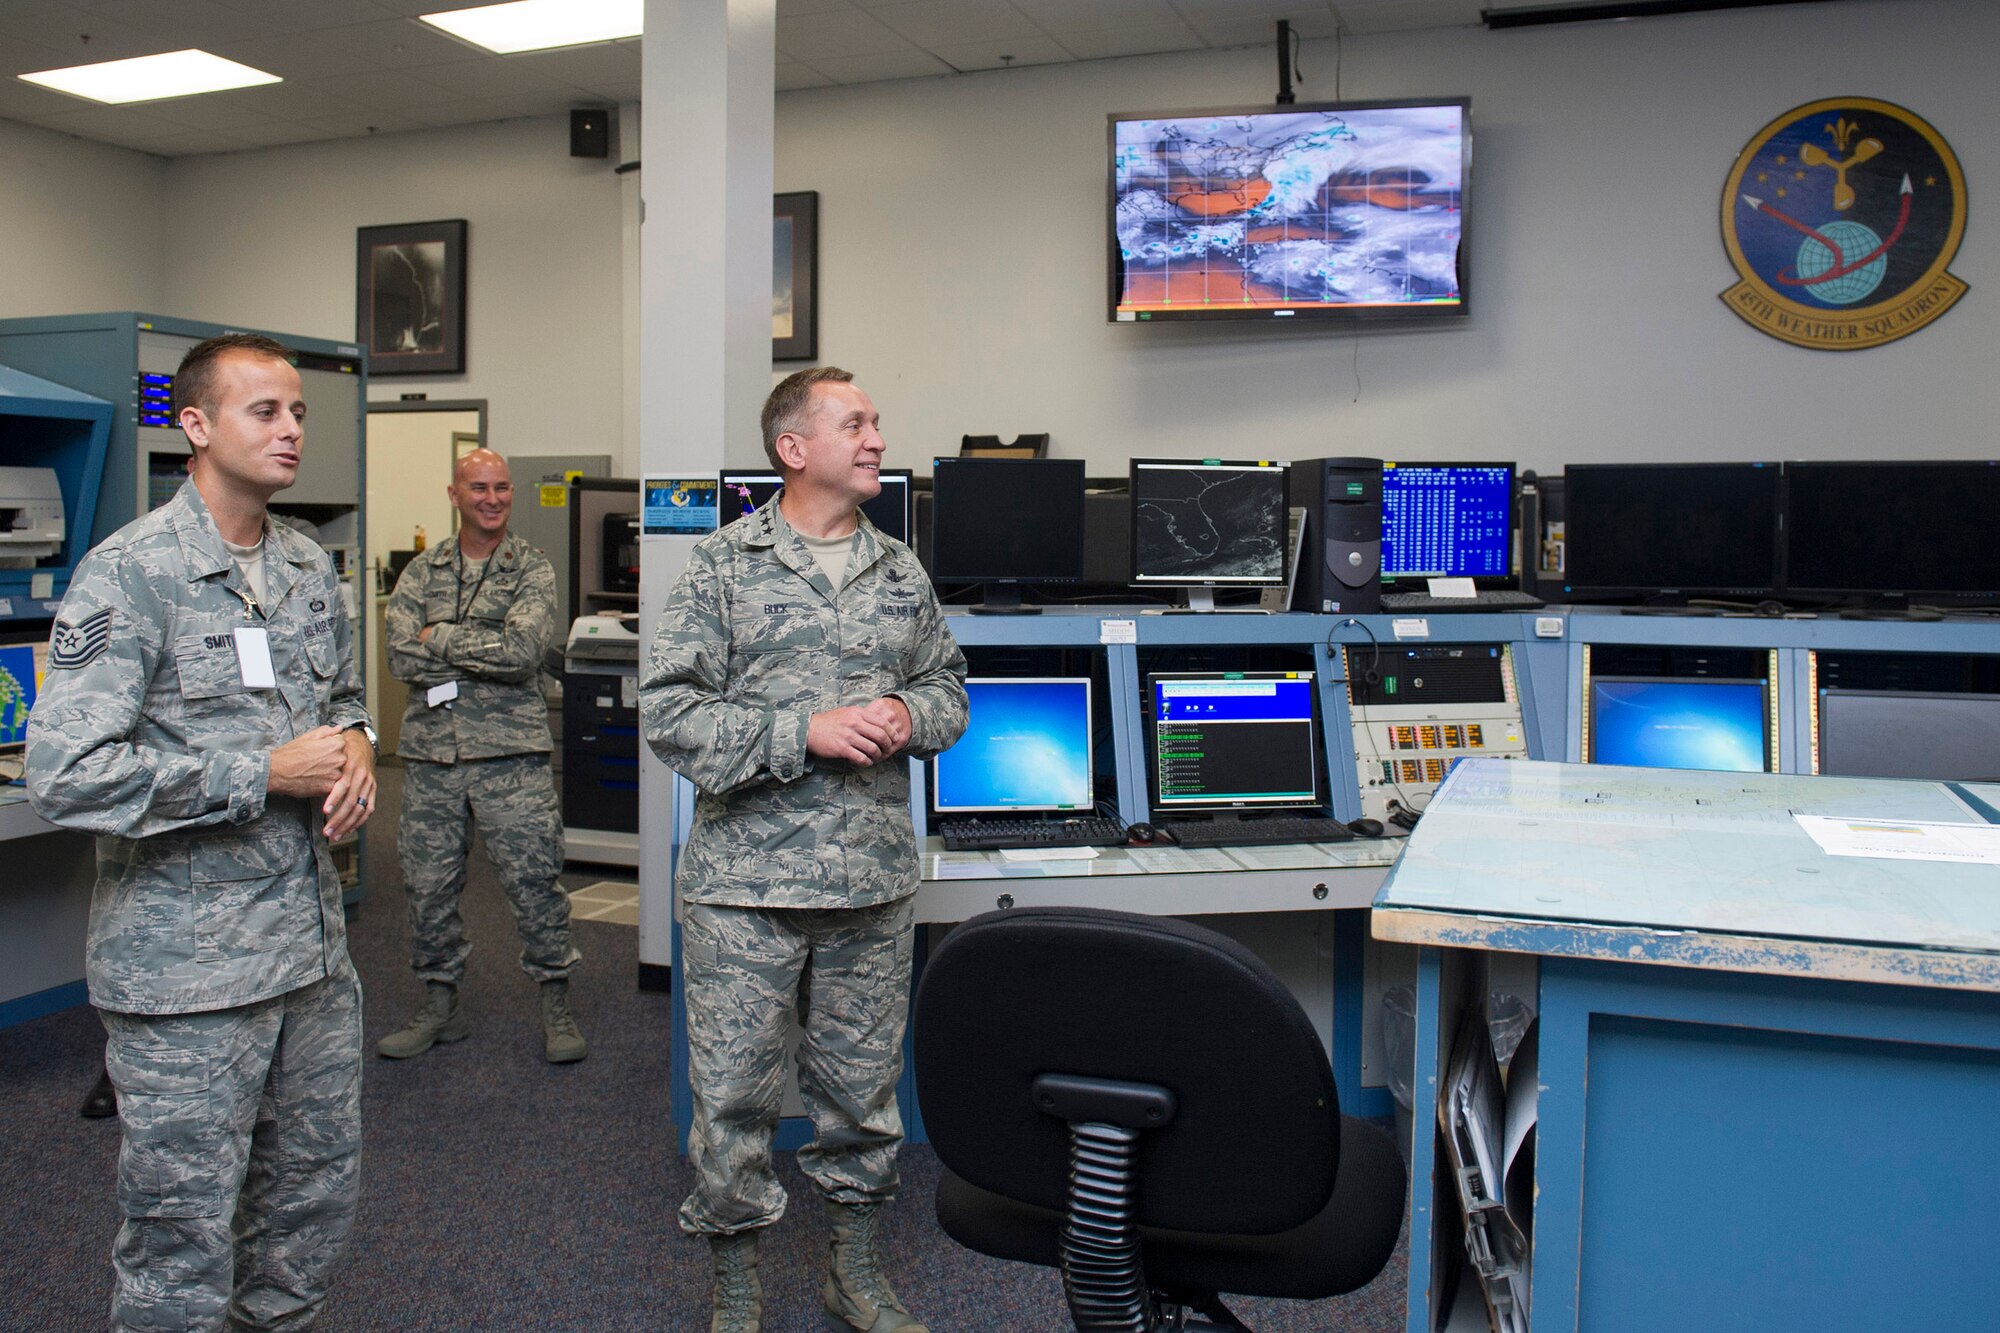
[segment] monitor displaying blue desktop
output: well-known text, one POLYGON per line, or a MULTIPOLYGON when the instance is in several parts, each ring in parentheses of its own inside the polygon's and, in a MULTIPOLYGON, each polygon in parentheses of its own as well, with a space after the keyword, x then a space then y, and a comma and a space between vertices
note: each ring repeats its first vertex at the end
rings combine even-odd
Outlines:
POLYGON ((1513 463, 1444 463, 1404 464, 1385 461, 1382 472, 1382 573, 1384 577, 1439 577, 1504 578, 1512 573, 1512 529, 1515 470, 1513 463))
POLYGON ((35 667, 35 646, 31 643, 0 646, 0 752, 25 746, 28 720, 37 694, 37 677, 35 667))
POLYGON ((1313 672, 1154 673, 1147 677, 1153 724, 1152 806, 1156 812, 1280 808, 1313 809, 1322 805, 1313 672))
POLYGON ((1769 766, 1767 687, 1765 681, 1704 678, 1593 677, 1590 682, 1588 762, 1627 766, 1763 773, 1769 766))
MULTIPOLYGON (((775 497, 783 487, 782 476, 768 469, 723 470, 719 476, 720 509, 719 522, 723 527, 761 507, 775 497)), ((880 532, 906 544, 911 540, 911 470, 885 468, 880 470, 881 489, 875 497, 863 502, 861 509, 880 532)))
POLYGON ((933 804, 939 813, 1014 811, 1091 811, 1094 805, 1090 679, 1086 678, 971 677, 965 682, 969 700, 969 722, 960 740, 933 760, 933 804))

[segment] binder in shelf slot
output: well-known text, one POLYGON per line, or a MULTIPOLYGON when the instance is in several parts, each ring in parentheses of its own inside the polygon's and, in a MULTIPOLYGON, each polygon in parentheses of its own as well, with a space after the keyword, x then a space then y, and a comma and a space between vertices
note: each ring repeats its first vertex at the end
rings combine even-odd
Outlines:
POLYGON ((1531 1223, 1532 1173, 1509 1170, 1533 1150, 1526 1136, 1535 1116, 1532 1093, 1536 1076, 1533 1028, 1514 1058, 1512 1070, 1517 1096, 1508 1097, 1491 1040, 1487 1003, 1465 1014, 1439 1096, 1438 1117, 1464 1226, 1466 1254, 1480 1285, 1493 1333, 1528 1333, 1530 1260, 1527 1226, 1531 1223), (1525 1184, 1526 1194, 1510 1207, 1509 1193, 1522 1193, 1525 1184))

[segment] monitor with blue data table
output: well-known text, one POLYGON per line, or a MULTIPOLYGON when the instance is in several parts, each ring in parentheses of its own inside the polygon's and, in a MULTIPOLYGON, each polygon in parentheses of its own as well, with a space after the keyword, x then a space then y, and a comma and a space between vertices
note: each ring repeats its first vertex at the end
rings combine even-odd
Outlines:
POLYGON ((1770 770, 1770 713, 1768 685, 1764 680, 1678 677, 1674 678, 1595 676, 1589 682, 1586 748, 1588 762, 1639 767, 1761 772, 1770 770))
POLYGON ((1513 463, 1385 463, 1382 470, 1382 575, 1385 579, 1429 577, 1469 577, 1477 579, 1504 579, 1512 573, 1512 539, 1515 469, 1513 463))
POLYGON ((969 702, 969 723, 959 741, 933 759, 933 802, 938 813, 1091 811, 1094 807, 1090 678, 1086 677, 971 677, 965 681, 969 702))
POLYGON ((1156 813, 1275 809, 1312 810, 1323 805, 1314 675, 1308 671, 1151 673, 1147 678, 1152 727, 1152 807, 1156 813))

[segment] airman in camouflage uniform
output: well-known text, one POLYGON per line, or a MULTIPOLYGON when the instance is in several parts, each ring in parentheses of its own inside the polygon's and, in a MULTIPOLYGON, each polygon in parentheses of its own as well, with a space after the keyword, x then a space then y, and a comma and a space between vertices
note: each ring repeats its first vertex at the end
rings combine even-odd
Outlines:
POLYGON ((412 686, 398 747, 406 773, 398 842, 413 932, 413 968, 427 988, 427 999, 407 1027, 377 1043, 381 1055, 404 1059, 470 1032, 456 997, 471 950, 458 909, 474 822, 503 886, 523 940, 522 967, 542 984, 545 1057, 558 1064, 581 1060, 588 1051, 567 1003, 568 975, 581 955, 571 946, 569 901, 557 880, 564 861, 564 839, 551 770, 552 741, 542 680, 544 659, 555 635, 555 574, 546 556, 506 530, 514 497, 508 465, 498 454, 481 448, 458 460, 448 494, 460 514, 460 533, 413 558, 398 582, 385 612, 390 672, 412 686))
POLYGON ((341 590, 326 552, 264 511, 269 498, 296 478, 304 412, 299 377, 270 340, 237 334, 193 348, 176 375, 176 408, 194 449, 191 478, 168 504, 121 529, 80 563, 56 621, 45 683, 29 725, 28 790, 37 812, 58 825, 96 833, 98 866, 86 944, 87 986, 108 1031, 106 1061, 122 1119, 112 1327, 126 1330, 297 1329, 312 1323, 354 1216, 360 1157, 360 989, 345 946, 340 884, 328 847, 364 823, 374 795, 373 756, 341 590))
POLYGON ((782 1216, 787 1198, 770 1165, 784 1084, 785 1040, 795 1011, 803 1016, 798 1079, 816 1134, 798 1158, 828 1205, 835 1237, 824 1298, 830 1311, 858 1330, 922 1332, 881 1275, 873 1249, 878 1207, 897 1190, 895 1155, 903 1133, 895 1095, 908 1002, 918 861, 906 762, 950 747, 966 725, 965 665, 923 569, 907 547, 879 533, 856 506, 878 490, 882 443, 874 407, 846 373, 830 367, 797 373, 775 389, 763 412, 767 454, 787 479, 782 497, 698 544, 661 617, 640 697, 644 733, 658 755, 698 787, 694 819, 676 871, 694 1112, 689 1146, 697 1184, 678 1214, 683 1231, 712 1239, 718 1292, 712 1330, 759 1333, 763 1306, 755 1269, 755 1236, 782 1216))

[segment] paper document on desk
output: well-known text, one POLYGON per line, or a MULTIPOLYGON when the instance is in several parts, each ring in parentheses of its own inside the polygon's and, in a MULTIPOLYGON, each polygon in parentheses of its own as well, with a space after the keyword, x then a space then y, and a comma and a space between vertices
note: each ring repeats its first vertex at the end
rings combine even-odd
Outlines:
POLYGON ((1038 861, 1090 860, 1099 857, 1099 850, 1093 846, 1076 847, 1037 847, 1000 849, 1001 857, 1009 861, 1038 861))
POLYGON ((2000 865, 2000 825, 1884 820, 1859 820, 1795 814, 1797 823, 1828 855, 2000 865))

